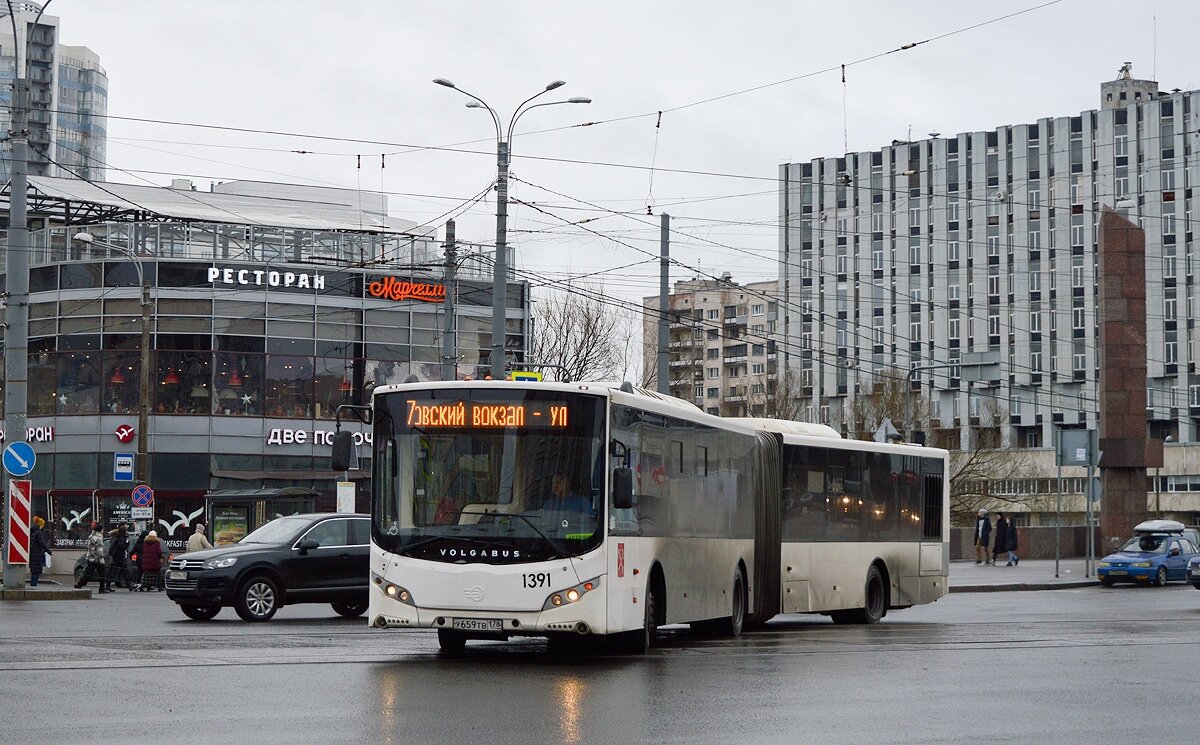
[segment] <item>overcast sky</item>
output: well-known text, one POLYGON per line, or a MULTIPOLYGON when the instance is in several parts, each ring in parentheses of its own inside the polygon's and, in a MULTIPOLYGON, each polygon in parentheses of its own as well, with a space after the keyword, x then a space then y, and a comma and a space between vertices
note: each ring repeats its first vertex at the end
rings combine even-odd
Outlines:
MULTIPOLYGON (((1163 90, 1200 86, 1194 46, 1200 1, 1031 0, 978 2, 864 0, 852 2, 725 1, 485 2, 370 0, 52 0, 47 12, 61 19, 60 42, 87 46, 98 53, 110 79, 109 115, 341 138, 347 141, 232 132, 116 119, 109 121, 108 180, 165 185, 174 177, 190 177, 202 191, 213 181, 256 179, 386 191, 392 216, 438 225, 456 214, 460 241, 494 242, 494 197, 468 204, 496 178, 494 126, 486 112, 464 108, 469 99, 430 80, 444 77, 485 100, 507 121, 516 105, 557 78, 568 82, 538 101, 587 95, 594 103, 537 108, 521 119, 514 142, 512 197, 540 207, 512 206, 509 239, 517 247, 518 267, 556 280, 593 271, 611 294, 629 298, 657 292, 658 213, 673 215, 672 257, 707 274, 732 273, 739 282, 776 277, 779 163, 872 149, 896 140, 979 130, 1099 107, 1099 85, 1129 60, 1137 77, 1158 79, 1163 90), (925 39, 913 49, 875 56, 925 39), (847 64, 845 86, 839 71, 819 72, 847 64)), ((695 271, 676 266, 671 280, 688 279, 695 271)))

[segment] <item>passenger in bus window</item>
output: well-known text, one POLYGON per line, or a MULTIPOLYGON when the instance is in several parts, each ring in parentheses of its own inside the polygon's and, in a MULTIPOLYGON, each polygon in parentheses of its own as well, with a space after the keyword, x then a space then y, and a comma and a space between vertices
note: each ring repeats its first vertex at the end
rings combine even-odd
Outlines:
POLYGON ((590 500, 574 491, 566 475, 560 472, 555 472, 551 478, 551 495, 543 501, 542 507, 543 511, 576 512, 591 514, 593 512, 590 500))

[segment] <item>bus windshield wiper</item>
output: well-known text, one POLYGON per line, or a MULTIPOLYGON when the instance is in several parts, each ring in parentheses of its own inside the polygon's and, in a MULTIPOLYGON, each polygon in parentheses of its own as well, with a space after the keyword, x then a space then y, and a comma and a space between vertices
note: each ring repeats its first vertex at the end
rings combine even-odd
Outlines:
POLYGON ((411 555, 411 551, 430 543, 448 538, 448 536, 442 535, 437 535, 424 538, 407 545, 401 547, 397 549, 397 553, 407 555, 411 555))
POLYGON ((547 534, 537 527, 534 522, 519 514, 505 514, 504 518, 519 518, 528 525, 554 549, 557 555, 556 558, 570 558, 570 553, 561 545, 547 534))
MULTIPOLYGON (((455 540, 470 543, 482 543, 486 546, 494 546, 501 545, 494 542, 494 536, 484 534, 474 535, 464 529, 475 528, 478 524, 440 526, 445 532, 434 535, 428 535, 398 548, 396 552, 405 555, 411 555, 412 551, 431 543, 443 540, 455 540)), ((457 514, 484 514, 465 511, 461 511, 457 514)))

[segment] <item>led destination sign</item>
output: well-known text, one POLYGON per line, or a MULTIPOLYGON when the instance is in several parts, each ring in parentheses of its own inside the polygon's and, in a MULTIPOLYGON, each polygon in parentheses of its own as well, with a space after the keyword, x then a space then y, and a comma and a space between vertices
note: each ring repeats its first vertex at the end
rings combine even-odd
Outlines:
POLYGON ((427 430, 444 428, 465 429, 564 429, 568 427, 568 408, 565 403, 534 401, 488 403, 467 401, 430 403, 409 399, 407 403, 406 423, 408 427, 427 430))

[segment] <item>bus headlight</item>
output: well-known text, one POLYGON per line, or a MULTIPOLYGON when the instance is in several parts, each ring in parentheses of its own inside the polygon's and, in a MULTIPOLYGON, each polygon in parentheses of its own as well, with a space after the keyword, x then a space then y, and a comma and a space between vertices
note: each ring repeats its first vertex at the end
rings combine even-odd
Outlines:
POLYGON ((587 593, 598 588, 599 584, 599 578, 595 578, 558 592, 552 594, 548 597, 543 606, 543 610, 547 610, 553 608, 577 602, 587 593))
POLYGON ((410 593, 407 589, 389 582, 379 574, 372 573, 372 582, 381 588, 385 595, 391 599, 397 600, 402 603, 415 607, 415 603, 410 593))

